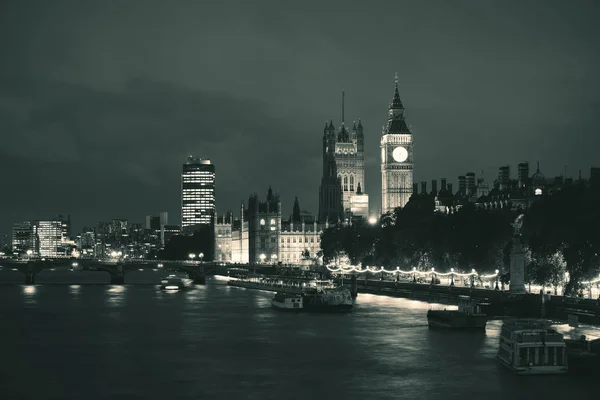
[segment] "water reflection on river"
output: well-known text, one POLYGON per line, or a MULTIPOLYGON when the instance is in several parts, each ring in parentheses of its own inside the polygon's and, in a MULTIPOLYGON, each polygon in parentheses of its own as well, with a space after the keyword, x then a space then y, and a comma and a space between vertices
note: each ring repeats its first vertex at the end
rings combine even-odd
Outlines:
MULTIPOLYGON (((36 285, 0 284, 0 384, 0 398, 79 399, 335 399, 463 399, 468 398, 505 399, 558 398, 597 393, 592 383, 567 377, 518 377, 501 367, 495 359, 501 321, 491 321, 485 333, 476 334, 443 332, 427 329, 425 316, 430 304, 408 300, 360 294, 354 313, 347 315, 292 314, 277 312, 270 307, 271 293, 226 287, 222 282, 210 281, 207 285, 180 292, 165 292, 152 285, 36 285)), ((589 329, 578 329, 575 333, 595 333, 589 329)))

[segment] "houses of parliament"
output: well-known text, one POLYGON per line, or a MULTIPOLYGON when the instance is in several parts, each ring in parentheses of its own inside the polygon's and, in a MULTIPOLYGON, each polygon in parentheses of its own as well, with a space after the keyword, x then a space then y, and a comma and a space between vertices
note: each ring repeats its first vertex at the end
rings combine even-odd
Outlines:
MULTIPOLYGON (((257 194, 250 195, 247 203, 242 203, 237 218, 231 212, 215 217, 215 261, 253 264, 266 263, 297 264, 316 256, 320 249, 320 237, 322 232, 330 226, 351 223, 354 219, 369 218, 369 198, 365 181, 364 128, 361 120, 353 121, 351 128, 345 124, 345 94, 342 90, 341 124, 336 128, 332 119, 325 123, 322 139, 322 176, 319 188, 319 208, 317 217, 301 211, 296 197, 293 214, 288 218, 282 218, 281 199, 270 187, 265 200, 260 200, 257 194)), ((394 94, 388 109, 388 119, 381 132, 382 213, 404 206, 408 201, 413 191, 413 143, 411 133, 405 121, 404 107, 400 99, 396 75, 394 94)))

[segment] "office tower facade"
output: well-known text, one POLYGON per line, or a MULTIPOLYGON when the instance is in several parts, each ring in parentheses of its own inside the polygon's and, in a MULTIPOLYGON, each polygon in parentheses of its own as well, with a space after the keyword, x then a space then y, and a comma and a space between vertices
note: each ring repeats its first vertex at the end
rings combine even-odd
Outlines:
POLYGON ((458 176, 458 190, 459 194, 464 196, 465 195, 467 194, 467 183, 466 176, 462 175, 464 176, 458 176))
POLYGON ((501 190, 505 190, 509 188, 510 184, 510 166, 503 166, 499 168, 498 177, 498 183, 499 187, 501 190))
POLYGON ((215 213, 215 166, 208 160, 197 158, 190 156, 187 160, 182 169, 182 182, 181 191, 182 195, 181 208, 182 212, 181 221, 181 229, 184 234, 191 234, 203 225, 213 226, 215 213))
POLYGON ((529 164, 528 162, 518 163, 518 185, 520 189, 523 188, 527 188, 529 185, 529 164))
POLYGON ((37 221, 37 232, 39 243, 39 256, 44 257, 54 257, 67 255, 61 250, 63 239, 63 223, 59 220, 51 220, 47 221, 37 221))
POLYGON ((12 251, 18 255, 25 255, 29 250, 33 254, 37 254, 37 226, 34 222, 28 221, 25 221, 13 224, 12 237, 12 251))
POLYGON ((413 153, 414 147, 412 134, 406 123, 404 107, 400 99, 398 87, 398 79, 396 74, 395 83, 395 90, 392 102, 389 107, 387 124, 383 127, 380 145, 381 151, 382 195, 382 213, 392 212, 396 207, 404 207, 410 199, 413 186, 413 172, 414 164, 413 153))
POLYGON ((477 195, 476 194, 477 189, 476 182, 475 173, 471 172, 470 172, 466 174, 466 178, 467 194, 469 197, 477 195))

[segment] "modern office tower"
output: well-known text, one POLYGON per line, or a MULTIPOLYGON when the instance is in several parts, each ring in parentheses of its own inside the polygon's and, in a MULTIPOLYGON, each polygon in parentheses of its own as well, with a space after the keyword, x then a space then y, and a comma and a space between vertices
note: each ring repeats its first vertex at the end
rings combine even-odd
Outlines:
POLYGON ((84 227, 81 232, 78 239, 78 247, 82 258, 91 258, 95 257, 96 253, 96 236, 95 229, 88 227, 84 227))
POLYGON ((50 220, 46 221, 37 221, 37 235, 39 242, 39 256, 44 257, 48 257, 65 256, 64 252, 60 250, 63 242, 63 236, 62 221, 58 220, 50 220))
POLYGON ((405 109, 400 99, 398 87, 398 78, 396 74, 395 83, 395 90, 392 102, 389 107, 387 124, 383 127, 380 145, 381 151, 382 193, 382 213, 387 213, 398 207, 404 207, 410 199, 413 185, 413 170, 414 166, 413 151, 414 147, 412 133, 405 121, 405 109))
POLYGON ((519 188, 524 188, 528 187, 529 183, 529 164, 528 162, 518 163, 518 182, 519 188))
POLYGON ((190 156, 187 160, 182 169, 182 206, 181 229, 184 234, 192 235, 195 230, 204 225, 213 226, 215 213, 215 167, 210 160, 197 158, 190 156))
POLYGON ((510 166, 503 166, 499 168, 498 179, 498 183, 501 190, 504 190, 509 188, 510 184, 510 166))
POLYGON ((458 179, 458 190, 459 194, 464 195, 466 195, 467 191, 467 184, 466 177, 464 176, 459 176, 458 179))
POLYGON ((466 178, 467 192, 468 196, 474 196, 476 193, 477 186, 476 185, 475 173, 471 172, 470 172, 466 174, 466 178))
POLYGON ((34 222, 28 221, 25 221, 13 224, 12 239, 12 251, 18 255, 26 255, 28 251, 37 255, 37 226, 34 222))

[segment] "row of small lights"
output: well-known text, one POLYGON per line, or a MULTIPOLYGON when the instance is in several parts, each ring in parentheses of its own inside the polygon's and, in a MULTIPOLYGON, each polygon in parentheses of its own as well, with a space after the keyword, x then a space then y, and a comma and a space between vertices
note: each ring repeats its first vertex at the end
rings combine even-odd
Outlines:
POLYGON ((496 270, 494 274, 488 275, 479 275, 474 268, 471 273, 459 273, 454 271, 454 268, 451 268, 450 272, 443 273, 439 272, 435 272, 435 268, 433 268, 429 271, 418 271, 414 266, 412 271, 408 270, 402 270, 398 267, 394 270, 388 270, 383 267, 378 268, 366 266, 364 270, 354 266, 334 268, 327 266, 327 269, 332 272, 350 273, 351 272, 364 273, 368 272, 373 273, 379 273, 383 272, 392 274, 397 273, 409 275, 413 274, 423 275, 434 274, 438 276, 447 276, 451 275, 461 277, 478 276, 484 279, 497 277, 500 270, 496 270))

